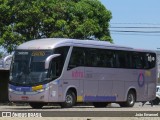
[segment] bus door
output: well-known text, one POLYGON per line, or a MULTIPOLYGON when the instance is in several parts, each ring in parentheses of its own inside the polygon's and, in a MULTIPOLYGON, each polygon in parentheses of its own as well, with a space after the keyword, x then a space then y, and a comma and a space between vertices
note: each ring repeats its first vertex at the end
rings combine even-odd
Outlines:
POLYGON ((62 71, 64 67, 64 65, 66 58, 67 55, 69 50, 69 47, 58 47, 60 48, 56 48, 54 51, 54 54, 59 54, 60 56, 53 58, 50 64, 50 71, 49 78, 51 78, 53 82, 50 83, 50 97, 53 97, 50 99, 48 100, 62 101, 63 99, 63 90, 62 86, 63 82, 63 79, 59 77, 62 75, 62 71))
POLYGON ((63 67, 61 63, 60 56, 56 58, 55 58, 51 61, 50 70, 49 78, 54 82, 51 82, 49 86, 50 86, 49 93, 49 97, 50 97, 52 98, 48 100, 52 100, 50 101, 51 103, 53 99, 54 100, 57 101, 61 98, 59 98, 59 94, 63 93, 62 92, 62 88, 59 88, 60 83, 61 84, 60 82, 63 82, 58 79, 61 74, 62 70, 62 66, 63 67))

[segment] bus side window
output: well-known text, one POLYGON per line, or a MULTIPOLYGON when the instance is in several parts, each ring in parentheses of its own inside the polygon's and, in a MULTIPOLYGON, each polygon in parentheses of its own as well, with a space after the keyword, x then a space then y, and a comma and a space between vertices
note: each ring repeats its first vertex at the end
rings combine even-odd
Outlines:
POLYGON ((116 63, 116 61, 114 51, 106 49, 99 49, 93 48, 89 48, 85 50, 86 54, 86 58, 85 56, 86 60, 86 66, 93 67, 105 67, 110 68, 115 67, 116 63))
POLYGON ((56 76, 57 67, 56 69, 56 64, 55 60, 52 60, 51 64, 50 68, 51 66, 50 73, 50 78, 54 78, 52 79, 56 78, 57 74, 56 76))
POLYGON ((143 61, 144 63, 143 58, 143 56, 139 53, 135 52, 137 53, 133 53, 132 60, 133 68, 140 69, 144 69, 143 61))
POLYGON ((76 67, 80 66, 84 66, 84 58, 85 54, 84 53, 83 48, 74 47, 72 51, 72 52, 69 63, 68 67, 68 71, 69 70, 76 67))
POLYGON ((97 67, 97 66, 99 59, 97 56, 97 49, 91 48, 89 48, 85 50, 86 56, 86 66, 91 67, 97 67))
POLYGON ((151 53, 152 59, 151 63, 151 67, 149 68, 154 68, 156 64, 157 60, 156 55, 157 54, 151 53))
POLYGON ((100 67, 106 67, 106 64, 105 59, 106 61, 105 56, 106 58, 105 54, 105 50, 99 50, 97 56, 98 60, 97 58, 97 66, 100 67))
POLYGON ((51 75, 50 76, 54 78, 55 77, 59 77, 61 75, 63 68, 66 58, 67 54, 68 54, 69 48, 70 47, 66 46, 64 47, 60 47, 55 49, 54 54, 60 54, 60 56, 53 59, 51 63, 51 75))
POLYGON ((156 63, 156 55, 153 53, 146 53, 144 59, 145 57, 145 68, 148 69, 155 67, 156 63))
POLYGON ((63 67, 62 64, 62 57, 60 56, 58 57, 53 59, 50 66, 50 77, 54 79, 60 76, 62 72, 63 67))
POLYGON ((117 67, 120 68, 131 68, 131 58, 129 52, 123 51, 116 51, 117 59, 117 67))
POLYGON ((148 54, 146 52, 144 55, 144 69, 149 69, 150 67, 150 65, 148 59, 148 54))
POLYGON ((105 58, 106 62, 105 60, 106 64, 105 67, 106 67, 110 68, 115 67, 115 56, 113 51, 107 50, 106 51, 105 58))

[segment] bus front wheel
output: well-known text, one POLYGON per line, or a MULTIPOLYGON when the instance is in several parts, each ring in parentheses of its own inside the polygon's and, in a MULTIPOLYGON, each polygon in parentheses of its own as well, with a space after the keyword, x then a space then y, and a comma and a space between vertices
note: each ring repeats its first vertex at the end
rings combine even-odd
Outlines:
POLYGON ((128 93, 126 102, 119 103, 120 106, 123 107, 133 107, 135 103, 136 99, 136 97, 135 92, 131 91, 128 92, 130 93, 128 93))
POLYGON ((65 98, 65 102, 64 102, 59 105, 63 108, 71 108, 73 105, 74 107, 74 105, 76 101, 76 96, 74 92, 70 90, 69 90, 66 95, 65 98))

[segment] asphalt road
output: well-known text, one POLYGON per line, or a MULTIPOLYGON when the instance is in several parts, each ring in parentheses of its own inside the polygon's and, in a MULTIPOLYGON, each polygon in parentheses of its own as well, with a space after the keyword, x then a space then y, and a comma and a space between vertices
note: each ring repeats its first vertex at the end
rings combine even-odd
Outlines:
POLYGON ((27 116, 40 117, 160 117, 160 105, 154 105, 153 107, 148 103, 147 103, 143 106, 142 107, 142 103, 137 103, 133 106, 135 107, 127 108, 123 108, 121 107, 117 104, 112 103, 111 106, 109 106, 105 108, 95 108, 92 106, 75 106, 72 108, 63 108, 63 109, 58 106, 45 106, 41 109, 32 109, 30 106, 26 105, 18 104, 20 105, 4 105, 0 104, 0 117, 4 116, 7 114, 4 112, 8 112, 11 113, 12 117, 23 117, 27 116))

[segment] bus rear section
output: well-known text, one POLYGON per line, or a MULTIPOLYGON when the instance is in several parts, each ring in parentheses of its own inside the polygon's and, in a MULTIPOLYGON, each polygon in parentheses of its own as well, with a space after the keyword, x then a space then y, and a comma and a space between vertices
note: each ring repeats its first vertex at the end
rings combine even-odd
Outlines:
POLYGON ((75 86, 76 89, 77 99, 78 102, 91 102, 96 107, 106 107, 108 103, 118 103, 122 107, 130 107, 134 106, 135 102, 149 101, 155 99, 157 77, 156 56, 154 52, 130 50, 108 49, 97 48, 77 47, 73 47, 72 53, 70 59, 66 73, 64 77, 68 84, 65 89, 70 85, 75 86))

